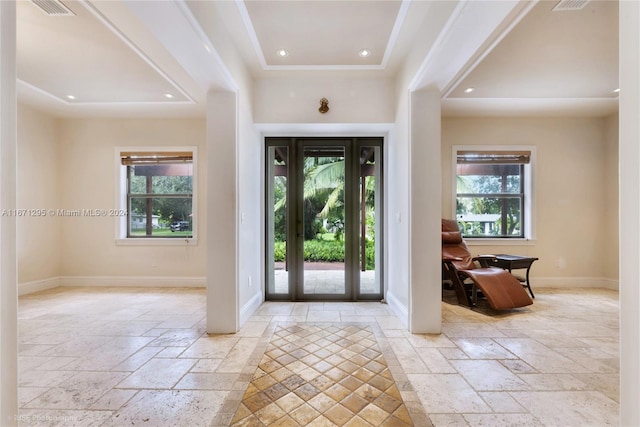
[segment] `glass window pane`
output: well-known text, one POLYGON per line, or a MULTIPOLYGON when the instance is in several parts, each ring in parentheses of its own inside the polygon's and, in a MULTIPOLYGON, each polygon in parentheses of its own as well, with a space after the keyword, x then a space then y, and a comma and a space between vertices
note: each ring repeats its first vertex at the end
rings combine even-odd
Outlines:
POLYGON ((152 194, 188 194, 192 193, 192 176, 154 176, 152 179, 152 194))
POLYGON ((379 230, 376 214, 380 205, 378 192, 379 186, 379 164, 376 160, 380 158, 380 147, 361 147, 360 153, 359 202, 359 257, 360 279, 360 294, 381 294, 380 270, 376 267, 379 254, 375 252, 379 247, 379 242, 376 241, 376 235, 379 230))
POLYGON ((178 164, 138 165, 129 167, 130 190, 131 194, 191 194, 193 190, 192 174, 193 176, 193 165, 189 163, 182 163, 178 164))
POLYGON ((274 266, 269 271, 267 290, 268 295, 289 294, 289 267, 287 257, 287 179, 289 174, 288 163, 288 147, 268 147, 268 196, 267 223, 269 239, 267 243, 267 255, 268 263, 274 266))
POLYGON ((130 237, 171 237, 192 236, 193 232, 192 199, 191 197, 156 197, 150 198, 133 196, 130 200, 129 231, 130 237))
POLYGON ((521 171, 521 165, 510 165, 500 164, 496 165, 474 164, 457 164, 457 193, 475 194, 520 193, 522 188, 521 171))
POLYGON ((464 197, 458 196, 456 214, 461 229, 465 236, 491 237, 492 236, 522 236, 523 231, 522 220, 522 199, 519 197, 464 197))

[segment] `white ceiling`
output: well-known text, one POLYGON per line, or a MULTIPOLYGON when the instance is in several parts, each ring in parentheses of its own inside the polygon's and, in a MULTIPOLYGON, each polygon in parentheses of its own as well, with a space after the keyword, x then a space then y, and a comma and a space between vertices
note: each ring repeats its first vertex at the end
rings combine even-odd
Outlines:
POLYGON ((453 103, 468 100, 468 108, 493 105, 496 110, 504 112, 510 109, 526 106, 559 113, 568 108, 581 112, 591 111, 595 114, 605 114, 617 110, 618 66, 618 1, 589 1, 583 9, 570 11, 552 11, 557 1, 541 1, 473 68, 445 95, 453 103), (470 94, 463 91, 468 88, 475 88, 470 94))
POLYGON ((29 1, 19 1, 16 6, 19 19, 19 29, 17 51, 17 70, 20 81, 42 90, 62 102, 72 101, 67 97, 72 96, 77 103, 97 103, 166 102, 171 96, 171 102, 183 102, 191 99, 185 94, 140 50, 134 45, 95 8, 89 3, 74 1, 64 2, 75 15, 63 16, 49 16, 29 1))
POLYGON ((544 1, 537 4, 522 20, 450 94, 454 97, 463 97, 465 88, 476 87, 475 91, 467 96, 476 97, 521 98, 586 98, 611 97, 618 84, 618 3, 610 1, 591 1, 582 10, 553 12, 554 2, 544 1))
POLYGON ((273 70, 294 67, 308 69, 338 68, 347 69, 383 69, 389 56, 384 54, 393 49, 397 35, 393 28, 400 28, 405 14, 400 12, 402 4, 400 0, 382 1, 252 1, 237 2, 247 30, 251 36, 254 48, 263 68, 273 70), (284 57, 277 55, 281 49, 285 49, 288 54, 284 57), (364 57, 358 53, 366 48, 370 54, 364 57))
MULTIPOLYGON (((255 78, 295 73, 355 70, 359 72, 394 76, 421 33, 419 28, 435 11, 428 1, 391 0, 321 1, 314 0, 178 1, 139 2, 133 1, 62 1, 75 14, 71 16, 49 16, 30 1, 17 1, 17 58, 20 100, 63 116, 147 114, 169 116, 203 116, 206 88, 229 85, 231 80, 225 68, 219 66, 221 56, 227 58, 230 49, 237 53, 255 78), (221 33, 220 22, 225 25, 222 45, 214 46, 209 36, 221 33), (357 53, 365 47, 372 53, 364 58, 357 53), (288 52, 284 58, 276 54, 281 48, 288 52)), ((469 59, 456 58, 460 63, 443 89, 444 114, 508 114, 516 112, 606 114, 617 110, 618 42, 618 1, 590 1, 581 11, 551 11, 558 1, 539 1, 521 2, 521 9, 528 13, 512 13, 495 28, 469 59), (468 86, 475 89, 470 93, 463 92, 468 86)))

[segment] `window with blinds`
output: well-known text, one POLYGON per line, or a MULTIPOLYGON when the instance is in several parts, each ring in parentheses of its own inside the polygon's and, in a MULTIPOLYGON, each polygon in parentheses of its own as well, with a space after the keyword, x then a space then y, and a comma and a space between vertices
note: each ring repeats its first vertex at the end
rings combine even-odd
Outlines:
POLYGON ((526 170, 531 160, 531 150, 460 150, 455 153, 456 163, 456 217, 464 236, 482 238, 490 237, 509 238, 525 238, 526 208, 526 170))
POLYGON ((193 152, 189 151, 179 152, 157 151, 120 152, 121 167, 126 168, 127 238, 170 237, 193 238, 193 152))

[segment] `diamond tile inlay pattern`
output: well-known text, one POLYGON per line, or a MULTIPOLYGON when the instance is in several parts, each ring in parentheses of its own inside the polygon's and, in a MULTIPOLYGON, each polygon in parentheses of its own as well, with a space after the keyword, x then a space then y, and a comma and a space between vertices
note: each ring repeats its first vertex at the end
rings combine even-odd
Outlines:
POLYGON ((252 378, 232 421, 234 426, 414 426, 411 418, 373 333, 368 326, 349 326, 296 324, 287 326, 278 326, 252 378))

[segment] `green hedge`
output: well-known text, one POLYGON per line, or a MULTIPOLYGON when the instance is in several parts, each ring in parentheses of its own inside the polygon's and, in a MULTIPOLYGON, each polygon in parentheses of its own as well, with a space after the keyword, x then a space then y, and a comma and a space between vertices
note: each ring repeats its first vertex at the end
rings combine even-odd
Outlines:
MULTIPOLYGON (((307 240, 304 246, 304 260, 310 262, 344 262, 344 242, 337 241, 307 240)), ((375 251, 374 242, 367 240, 366 247, 366 269, 375 269, 375 251)), ((285 242, 274 242, 274 261, 285 262, 286 246, 285 242)))
POLYGON ((308 240, 304 244, 304 257, 305 261, 318 262, 344 262, 344 243, 339 241, 308 240))
POLYGON ((281 241, 277 241, 275 242, 274 243, 274 261, 277 262, 284 262, 285 260, 286 248, 286 242, 281 241))

